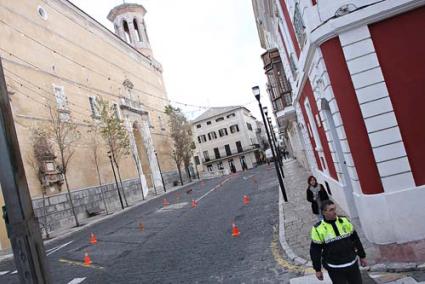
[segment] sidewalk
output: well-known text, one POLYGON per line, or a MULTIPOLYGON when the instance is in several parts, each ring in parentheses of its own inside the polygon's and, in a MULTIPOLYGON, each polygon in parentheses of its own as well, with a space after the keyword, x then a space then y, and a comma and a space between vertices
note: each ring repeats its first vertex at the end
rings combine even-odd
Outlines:
MULTIPOLYGON (((124 214, 129 211, 152 200, 159 198, 164 195, 186 187, 191 186, 206 179, 197 180, 197 179, 189 183, 184 184, 183 186, 178 186, 167 189, 167 193, 161 190, 156 196, 153 190, 149 190, 149 194, 145 198, 145 200, 138 201, 128 205, 130 206, 118 211, 110 212, 107 216, 106 213, 102 214, 92 217, 84 219, 80 221, 81 226, 77 227, 65 228, 51 232, 50 233, 50 239, 44 239, 43 242, 45 246, 55 241, 61 240, 75 233, 95 224, 114 217, 121 214, 124 214)), ((0 262, 6 260, 13 258, 13 254, 11 248, 6 250, 0 251, 0 262)))
MULTIPOLYGON (((306 199, 307 179, 311 174, 304 169, 296 160, 286 160, 283 167, 285 175, 284 182, 289 202, 280 204, 280 240, 286 255, 289 259, 297 264, 305 267, 305 273, 314 273, 311 266, 309 251, 310 245, 310 231, 313 225, 318 221, 316 215, 312 214, 310 203, 306 199)), ((357 218, 351 220, 354 224, 367 254, 367 259, 370 266, 367 270, 374 271, 367 275, 366 271, 363 271, 365 283, 390 283, 379 279, 391 279, 391 281, 406 277, 406 275, 394 275, 394 273, 384 273, 387 271, 411 271, 413 275, 415 270, 417 275, 425 275, 424 271, 419 272, 423 267, 417 268, 417 264, 376 264, 375 258, 377 248, 365 238, 364 234, 357 218)), ((300 282, 296 279, 290 283, 327 283, 316 280, 311 276, 304 279, 300 282)), ((337 211, 339 215, 346 215, 338 206, 337 211)), ((407 283, 418 283, 416 282, 404 282, 407 283)), ((423 281, 421 276, 418 277, 423 281)))

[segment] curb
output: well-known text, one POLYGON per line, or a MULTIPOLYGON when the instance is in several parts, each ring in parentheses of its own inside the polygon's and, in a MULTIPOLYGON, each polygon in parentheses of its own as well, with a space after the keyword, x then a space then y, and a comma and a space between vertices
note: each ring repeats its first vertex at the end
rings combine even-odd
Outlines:
MULTIPOLYGON (((183 188, 194 185, 194 184, 202 181, 203 180, 207 180, 211 178, 205 178, 207 179, 202 179, 191 182, 179 187, 175 187, 162 193, 157 195, 153 195, 151 199, 146 200, 146 199, 132 205, 131 206, 119 211, 116 211, 96 220, 84 224, 83 226, 77 227, 73 230, 57 236, 48 240, 43 241, 44 246, 49 244, 53 242, 62 240, 74 234, 103 221, 110 219, 114 217, 125 213, 144 204, 156 199, 160 197, 183 188)), ((4 261, 12 259, 14 257, 13 253, 1 256, 0 257, 0 263, 4 261)))
MULTIPOLYGON (((286 240, 285 233, 285 229, 283 207, 283 199, 280 189, 279 191, 279 240, 283 250, 289 260, 300 266, 304 266, 306 268, 312 268, 312 262, 305 259, 297 255, 292 249, 286 240)), ((393 272, 397 273, 402 272, 421 271, 425 271, 425 263, 411 263, 379 263, 371 266, 365 267, 360 267, 360 270, 364 271, 377 272, 393 272)))

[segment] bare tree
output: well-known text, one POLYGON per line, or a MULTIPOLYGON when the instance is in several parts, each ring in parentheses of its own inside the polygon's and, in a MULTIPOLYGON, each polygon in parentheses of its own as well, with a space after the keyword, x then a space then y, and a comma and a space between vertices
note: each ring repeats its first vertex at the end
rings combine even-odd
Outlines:
POLYGON ((181 175, 181 171, 180 169, 182 162, 190 181, 191 179, 189 168, 190 162, 193 155, 193 146, 192 127, 185 116, 179 108, 175 108, 170 105, 165 107, 165 112, 169 117, 169 123, 171 132, 171 136, 174 142, 174 149, 172 153, 172 157, 176 164, 179 174, 181 182, 183 186, 183 181, 181 175))
POLYGON ((94 119, 90 122, 89 130, 87 131, 90 136, 90 149, 92 161, 93 161, 96 167, 96 170, 101 193, 101 197, 103 201, 106 212, 106 214, 109 214, 106 202, 103 185, 100 173, 99 162, 100 164, 99 158, 99 154, 101 143, 100 139, 99 141, 100 135, 100 123, 98 120, 94 119))
POLYGON ((81 136, 76 124, 69 115, 69 113, 65 113, 60 110, 50 108, 50 118, 45 128, 46 134, 52 142, 59 154, 59 168, 64 177, 66 187, 72 211, 75 221, 77 227, 80 226, 72 199, 72 198, 67 177, 69 163, 75 152, 75 145, 81 136))
POLYGON ((129 135, 124 125, 123 121, 119 119, 118 115, 117 110, 114 105, 110 106, 108 101, 99 98, 97 106, 100 116, 100 133, 104 140, 108 149, 108 153, 112 156, 112 160, 116 167, 120 182, 125 202, 128 207, 128 204, 123 186, 121 177, 119 164, 123 156, 129 155, 130 151, 130 144, 129 135))

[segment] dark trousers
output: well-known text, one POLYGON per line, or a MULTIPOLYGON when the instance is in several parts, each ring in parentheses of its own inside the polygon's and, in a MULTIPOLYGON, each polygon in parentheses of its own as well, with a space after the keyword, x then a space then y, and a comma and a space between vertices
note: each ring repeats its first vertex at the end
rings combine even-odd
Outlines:
POLYGON ((332 268, 328 267, 328 272, 333 284, 362 284, 362 280, 359 268, 357 261, 354 265, 344 268, 332 268))

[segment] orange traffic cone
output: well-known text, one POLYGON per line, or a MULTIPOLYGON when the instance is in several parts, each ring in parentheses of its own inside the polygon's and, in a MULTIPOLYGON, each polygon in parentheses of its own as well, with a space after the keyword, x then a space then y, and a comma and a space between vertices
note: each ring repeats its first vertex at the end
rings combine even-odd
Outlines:
POLYGON ((139 227, 140 231, 144 231, 144 224, 143 223, 139 223, 139 227))
POLYGON ((163 202, 163 206, 165 207, 171 204, 166 200, 168 199, 164 198, 163 202))
POLYGON ((85 252, 84 261, 84 265, 88 266, 92 264, 92 262, 87 252, 85 252))
POLYGON ((90 238, 90 244, 97 244, 97 241, 96 237, 94 233, 91 233, 90 238))
POLYGON ((234 237, 238 237, 240 234, 240 232, 238 228, 234 222, 232 225, 232 236, 234 237))
POLYGON ((245 205, 249 204, 250 200, 248 196, 246 195, 244 195, 243 198, 243 202, 245 205))
POLYGON ((192 200, 192 208, 196 208, 197 206, 197 201, 196 200, 192 200))

